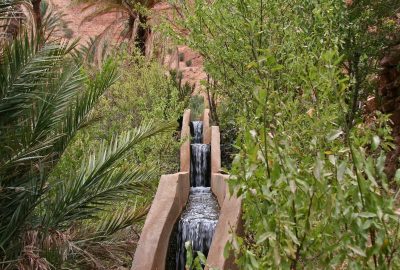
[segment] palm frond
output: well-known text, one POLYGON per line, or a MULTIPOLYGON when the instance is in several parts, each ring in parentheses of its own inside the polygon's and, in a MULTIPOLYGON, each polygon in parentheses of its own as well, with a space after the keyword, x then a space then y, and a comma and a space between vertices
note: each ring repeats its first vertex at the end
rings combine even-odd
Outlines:
POLYGON ((16 8, 18 6, 24 4, 29 4, 29 2, 25 0, 2 0, 4 1, 0 2, 0 19, 8 18, 9 12, 16 8))
POLYGON ((115 30, 121 22, 121 19, 117 19, 106 28, 103 32, 94 38, 90 38, 88 42, 80 47, 75 53, 77 58, 80 59, 84 58, 86 64, 94 66, 101 67, 105 59, 113 52, 119 48, 112 47, 113 43, 112 41, 115 34, 115 30))
POLYGON ((129 172, 125 170, 116 170, 112 173, 106 174, 98 178, 96 182, 88 184, 84 181, 77 181, 71 186, 67 185, 67 190, 65 187, 58 191, 56 195, 56 209, 52 212, 53 216, 49 217, 50 226, 67 227, 76 220, 82 220, 95 218, 98 213, 110 206, 112 202, 117 202, 128 198, 129 194, 136 195, 140 194, 146 190, 148 190, 146 182, 154 178, 155 173, 149 172, 143 172, 137 169, 133 172, 129 172))
POLYGON ((55 34, 61 32, 65 27, 64 15, 62 12, 53 10, 47 1, 42 1, 41 4, 41 9, 42 25, 43 31, 41 32, 45 35, 44 39, 45 41, 49 41, 50 37, 54 38, 55 34))
POLYGON ((114 206, 110 207, 110 212, 100 214, 100 219, 98 225, 91 226, 92 222, 86 226, 80 226, 75 237, 72 241, 71 245, 74 251, 73 255, 67 259, 67 264, 73 267, 92 266, 109 268, 100 265, 108 262, 120 265, 127 261, 131 261, 131 255, 132 245, 138 241, 139 236, 134 230, 135 225, 143 221, 150 207, 150 202, 141 202, 139 207, 136 202, 133 207, 128 205, 124 207, 114 206))
POLYGON ((112 13, 122 13, 129 14, 129 10, 128 12, 125 7, 120 4, 114 3, 104 3, 96 1, 96 2, 91 3, 84 8, 83 11, 93 9, 93 11, 91 11, 89 15, 85 16, 85 17, 81 22, 81 24, 91 21, 95 18, 104 15, 112 13))
POLYGON ((32 136, 34 140, 39 141, 47 137, 49 132, 54 130, 64 118, 68 108, 70 108, 73 102, 81 89, 86 78, 82 73, 79 66, 75 65, 70 65, 63 69, 63 72, 57 76, 49 86, 52 90, 51 92, 47 93, 45 98, 39 102, 37 115, 33 124, 33 129, 32 136))
MULTIPOLYGON (((13 241, 21 229, 26 226, 25 220, 32 215, 33 209, 40 203, 40 198, 46 190, 40 186, 40 177, 31 176, 20 180, 25 186, 3 187, 0 193, 0 246, 2 249, 8 245, 7 253, 13 252, 15 246, 17 249, 20 243, 13 241)), ((34 226, 34 223, 29 225, 34 226)))
POLYGON ((27 21, 32 21, 31 6, 31 2, 24 0, 3 0, 0 4, 0 45, 2 45, 16 37, 18 33, 22 28, 26 28, 28 26, 27 21), (23 10, 24 7, 25 13, 23 10))
POLYGON ((61 133, 65 134, 55 147, 55 151, 62 153, 65 149, 69 142, 80 128, 84 125, 89 113, 104 92, 114 83, 117 78, 116 68, 114 63, 110 60, 102 66, 102 70, 92 79, 87 82, 86 90, 83 94, 78 96, 73 106, 66 115, 61 126, 61 133))
POLYGON ((8 179, 11 175, 8 168, 19 167, 20 173, 26 172, 20 166, 26 165, 30 167, 32 162, 52 153, 51 147, 64 135, 57 130, 63 117, 77 94, 78 89, 83 87, 83 80, 79 67, 68 62, 66 56, 76 44, 71 45, 56 43, 41 46, 39 39, 26 34, 18 38, 4 50, 4 60, 0 66, 0 86, 2 95, 0 99, 0 139, 3 144, 0 150, 0 174, 8 179))
POLYGON ((48 189, 47 182, 47 177, 63 152, 68 142, 82 125, 98 99, 116 78, 115 71, 111 63, 105 66, 102 71, 91 80, 83 73, 79 64, 74 63, 69 55, 77 43, 70 44, 43 40, 43 37, 25 32, 17 37, 12 43, 7 44, 1 52, 0 77, 0 138, 1 144, 0 151, 0 249, 7 251, 6 257, 15 258, 21 249, 21 242, 17 239, 25 227, 38 225, 40 221, 36 218, 38 205, 42 202, 48 189))
POLYGON ((174 126, 169 123, 163 125, 147 124, 114 138, 109 144, 103 143, 96 154, 93 154, 88 161, 83 164, 79 174, 71 179, 63 181, 56 189, 54 201, 51 202, 52 208, 47 217, 47 223, 52 226, 68 226, 75 220, 82 220, 92 218, 100 211, 103 210, 114 201, 120 201, 130 195, 139 194, 148 189, 148 181, 154 179, 155 173, 152 171, 143 172, 137 165, 132 171, 125 168, 115 168, 118 162, 126 156, 131 148, 143 140, 164 131, 169 130, 174 126))
POLYGON ((110 236, 114 234, 123 229, 127 228, 144 220, 149 210, 149 206, 148 204, 139 208, 135 203, 134 208, 130 207, 125 207, 112 213, 103 218, 96 228, 96 235, 102 238, 110 236))
POLYGON ((60 67, 66 55, 73 49, 76 44, 58 43, 54 43, 41 45, 41 38, 25 33, 21 38, 17 38, 8 46, 3 50, 3 60, 0 66, 0 118, 3 125, 15 119, 28 109, 30 109, 30 105, 34 100, 42 98, 40 90, 46 88, 48 80, 55 77, 59 71, 56 67, 60 67))

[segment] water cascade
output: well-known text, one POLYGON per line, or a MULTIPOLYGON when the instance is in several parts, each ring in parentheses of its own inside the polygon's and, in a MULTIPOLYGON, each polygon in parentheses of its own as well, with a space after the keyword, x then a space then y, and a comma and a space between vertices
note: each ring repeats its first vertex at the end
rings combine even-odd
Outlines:
POLYGON ((192 143, 197 144, 201 144, 202 142, 203 125, 202 121, 192 121, 190 126, 191 128, 192 139, 192 143))
POLYGON ((210 145, 204 144, 195 143, 191 145, 191 187, 205 187, 210 186, 210 145))
POLYGON ((192 121, 193 135, 191 147, 191 187, 187 205, 178 224, 177 241, 176 266, 176 270, 185 270, 186 255, 185 244, 189 240, 192 244, 193 251, 200 251, 207 256, 218 219, 219 215, 219 208, 218 203, 211 191, 210 184, 210 145, 202 144, 202 122, 198 121, 192 121))

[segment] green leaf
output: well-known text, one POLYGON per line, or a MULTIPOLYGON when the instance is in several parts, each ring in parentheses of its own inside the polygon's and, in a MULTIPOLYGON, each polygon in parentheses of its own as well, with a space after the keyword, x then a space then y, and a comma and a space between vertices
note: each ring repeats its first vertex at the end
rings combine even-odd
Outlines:
POLYGON ((246 67, 248 69, 252 69, 258 66, 258 63, 254 61, 250 62, 246 67))
POLYGON ((279 266, 281 263, 281 258, 280 254, 279 249, 276 245, 273 246, 274 262, 276 266, 279 266))
POLYGON ((343 131, 339 129, 340 130, 334 130, 329 133, 327 137, 328 142, 329 141, 332 141, 336 139, 343 134, 345 133, 343 131))
POLYGON ((371 147, 372 151, 374 151, 378 148, 380 144, 380 140, 379 136, 375 135, 374 134, 372 141, 371 147))
POLYGON ((297 193, 296 192, 296 188, 297 189, 296 183, 295 181, 291 179, 292 180, 289 180, 290 189, 293 194, 297 193))
POLYGON ((377 216, 375 213, 367 212, 361 212, 363 213, 359 213, 358 216, 366 218, 373 218, 377 216))
POLYGON ((276 237, 275 233, 271 232, 266 232, 261 235, 260 236, 257 241, 256 243, 259 244, 263 243, 264 241, 268 239, 275 240, 276 240, 276 237))
POLYGON ((205 256, 202 252, 198 251, 197 250, 197 254, 200 261, 203 265, 205 265, 207 260, 205 256))
POLYGON ((356 254, 363 257, 366 257, 366 253, 360 248, 355 246, 348 246, 348 248, 349 248, 356 254))
POLYGON ((376 181, 374 176, 375 170, 373 163, 373 160, 370 158, 368 158, 365 163, 365 173, 367 174, 368 178, 371 182, 373 186, 378 187, 379 187, 378 183, 376 181))
POLYGON ((224 258, 228 258, 230 254, 230 245, 232 244, 227 243, 224 248, 223 254, 224 256, 224 258))
POLYGON ((271 69, 272 72, 280 71, 280 70, 284 69, 284 66, 282 65, 277 65, 272 68, 271 69))
POLYGON ((320 155, 318 155, 316 161, 315 160, 314 171, 314 177, 318 180, 320 181, 322 177, 323 163, 323 161, 320 155))
POLYGON ((290 229, 285 226, 285 231, 286 233, 290 238, 296 245, 300 245, 300 243, 296 236, 290 229))
POLYGON ((193 264, 193 254, 192 245, 190 241, 186 241, 188 242, 185 242, 185 247, 187 252, 186 253, 186 261, 185 265, 189 270, 193 264))
POLYGON ((397 169, 395 174, 394 179, 398 185, 399 183, 400 185, 400 169, 397 169))
POLYGON ((254 254, 250 253, 250 257, 251 265, 256 268, 257 268, 259 267, 259 263, 255 257, 254 254))
POLYGON ((343 180, 346 169, 347 163, 346 161, 342 161, 338 167, 337 170, 337 180, 340 182, 344 181, 343 180))

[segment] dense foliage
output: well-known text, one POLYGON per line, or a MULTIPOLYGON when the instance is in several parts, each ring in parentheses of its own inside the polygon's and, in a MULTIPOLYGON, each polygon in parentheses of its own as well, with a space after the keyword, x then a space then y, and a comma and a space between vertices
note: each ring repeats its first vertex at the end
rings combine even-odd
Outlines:
POLYGON ((89 21, 98 16, 115 13, 119 16, 112 24, 108 26, 99 38, 105 38, 107 42, 112 42, 112 39, 115 39, 115 32, 120 30, 120 37, 130 40, 134 40, 136 46, 144 56, 149 50, 145 51, 148 44, 148 40, 150 37, 151 29, 149 23, 149 10, 155 6, 161 0, 77 0, 80 2, 87 4, 84 10, 90 10, 90 14, 85 19, 85 21, 89 21))
MULTIPOLYGON (((132 52, 122 49, 121 53, 115 56, 118 63, 117 72, 119 76, 115 84, 100 98, 99 103, 92 112, 92 122, 89 126, 78 133, 57 168, 56 177, 65 174, 66 168, 79 168, 82 157, 97 147, 102 140, 111 141, 115 133, 128 131, 144 122, 152 121, 154 119, 169 121, 177 121, 181 115, 184 108, 188 106, 188 97, 180 97, 176 83, 168 78, 163 68, 156 61, 148 61, 136 52, 132 52)), ((176 172, 179 165, 178 152, 179 144, 175 131, 171 130, 152 139, 147 140, 133 148, 123 163, 125 167, 131 164, 139 164, 147 168, 157 168, 157 175, 176 172)))
MULTIPOLYGON (((376 81, 380 58, 390 47, 400 44, 398 14, 400 0, 291 0, 239 0, 205 1, 176 1, 174 6, 180 15, 178 42, 184 42, 205 57, 205 69, 210 77, 206 88, 214 121, 222 127, 224 161, 231 175, 230 190, 243 198, 245 236, 235 236, 225 250, 233 252, 240 269, 400 269, 400 219, 399 214, 400 170, 391 179, 385 172, 386 155, 393 147, 389 117, 377 111, 367 116, 363 108, 367 97, 374 94, 379 104, 376 81)), ((131 52, 132 46, 110 53, 95 51, 99 43, 93 41, 90 48, 77 49, 77 43, 68 44, 53 37, 59 26, 59 19, 49 13, 45 1, 4 0, 0 4, 0 143, 0 269, 109 269, 116 265, 127 265, 159 176, 177 170, 179 144, 171 124, 154 124, 153 118, 165 122, 178 120, 184 108, 191 106, 196 117, 203 111, 203 96, 187 97, 193 93, 191 86, 181 86, 182 73, 172 70, 168 76, 159 64, 143 59, 150 34, 148 9, 159 1, 84 0, 88 9, 98 6, 86 19, 111 12, 125 13, 105 31, 113 32, 114 26, 123 27, 122 38, 135 39, 138 51, 131 52), (93 60, 97 54, 113 55, 113 59, 93 60), (99 68, 92 65, 103 60, 99 68)), ((188 266, 200 269, 206 260, 199 252, 196 258, 188 257, 188 266)))
POLYGON ((219 101, 218 118, 222 126, 235 125, 238 136, 236 143, 239 152, 235 157, 232 170, 231 188, 243 197, 246 237, 236 238, 232 246, 241 269, 335 269, 339 268, 360 269, 395 269, 400 267, 398 256, 400 227, 399 217, 396 213, 399 174, 389 182, 384 171, 386 153, 392 146, 388 117, 377 112, 371 116, 372 121, 366 122, 362 116, 363 101, 374 89, 373 80, 380 55, 392 45, 398 44, 396 14, 400 5, 399 1, 302 1, 225 0, 208 2, 198 1, 187 4, 177 3, 183 15, 180 26, 188 29, 187 36, 178 38, 200 52, 206 59, 205 68, 217 86, 213 90, 219 101))
MULTIPOLYGON (((24 21, 27 25, 20 24, 15 33, 3 41, 0 55, 0 269, 108 269, 116 265, 128 265, 131 260, 131 253, 134 249, 137 230, 131 226, 140 224, 147 212, 155 181, 161 173, 177 167, 176 155, 178 144, 174 142, 174 122, 187 101, 178 98, 176 83, 169 81, 158 64, 147 62, 141 57, 134 57, 124 53, 113 60, 107 58, 99 69, 84 62, 86 49, 78 49, 76 43, 63 42, 51 36, 58 28, 57 19, 46 13, 41 19, 42 29, 37 29, 24 20, 25 13, 19 13, 22 3, 29 13, 30 5, 27 1, 10 1, 0 4, 3 22, 12 23, 15 19, 24 21), (154 123, 155 117, 164 123, 154 123), (161 135, 156 139, 150 138, 157 134, 161 135)), ((8 31, 6 24, 2 31, 8 31)))
MULTIPOLYGON (((165 71, 158 63, 145 60, 139 53, 123 51, 115 57, 118 63, 116 71, 119 75, 118 81, 100 98, 98 103, 91 112, 91 123, 77 134, 67 149, 51 176, 51 181, 64 178, 72 172, 80 169, 83 159, 100 147, 103 141, 111 142, 116 134, 128 132, 144 122, 150 122, 154 119, 165 121, 176 121, 188 103, 188 98, 180 99, 176 83, 167 78, 165 71)), ((132 253, 139 236, 143 219, 151 204, 160 175, 178 171, 179 164, 179 144, 176 130, 172 129, 136 145, 129 150, 123 159, 116 164, 127 170, 135 170, 138 164, 142 170, 152 171, 152 177, 148 179, 141 192, 128 192, 124 200, 109 208, 110 212, 101 213, 98 218, 84 223, 84 232, 97 232, 104 220, 117 221, 114 211, 119 212, 121 220, 133 214, 139 218, 135 220, 127 220, 127 228, 117 233, 98 249, 95 244, 85 251, 90 252, 97 262, 97 268, 102 265, 106 268, 115 265, 131 265, 132 253), (104 255, 105 250, 113 256, 104 255)))

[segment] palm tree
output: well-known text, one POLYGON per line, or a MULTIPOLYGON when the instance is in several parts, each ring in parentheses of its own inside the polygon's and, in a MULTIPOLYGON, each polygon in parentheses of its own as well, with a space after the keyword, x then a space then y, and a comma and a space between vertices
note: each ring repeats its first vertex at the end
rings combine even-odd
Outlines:
POLYGON ((22 9, 23 4, 28 7, 26 8, 29 9, 29 3, 24 1, 10 0, 6 1, 2 1, 0 4, 0 45, 5 42, 9 40, 14 38, 18 34, 20 29, 24 23, 26 17, 22 9))
MULTIPOLYGON (((100 214, 111 210, 110 206, 124 201, 130 196, 146 192, 148 188, 148 180, 154 176, 153 172, 143 171, 139 166, 129 169, 117 166, 121 159, 125 158, 131 148, 143 140, 169 128, 170 124, 158 125, 149 123, 123 134, 117 135, 108 143, 104 141, 96 152, 87 157, 78 171, 71 171, 66 179, 50 180, 51 174, 67 147, 78 131, 86 125, 90 119, 90 111, 102 95, 113 83, 117 77, 115 64, 108 59, 99 71, 87 73, 83 67, 82 57, 76 57, 76 43, 69 44, 44 38, 43 31, 33 34, 23 30, 14 40, 5 44, 0 52, 0 250, 0 268, 39 269, 61 268, 64 263, 72 265, 85 261, 97 264, 93 251, 106 241, 116 232, 131 225, 144 217, 147 210, 133 207, 117 210, 95 226, 81 226, 98 218, 100 214)), ((9 8, 15 7, 19 1, 10 2, 9 8)))
POLYGON ((88 21, 97 16, 112 13, 121 13, 125 15, 120 19, 115 21, 107 30, 113 29, 113 27, 122 24, 124 25, 121 36, 130 40, 134 37, 135 43, 143 55, 146 53, 146 42, 150 35, 151 30, 148 25, 148 11, 161 1, 159 0, 80 0, 80 2, 87 3, 85 10, 93 10, 90 15, 86 17, 84 21, 88 21), (135 33, 135 23, 138 25, 135 33))
POLYGON ((62 13, 51 11, 47 2, 34 0, 3 0, 0 4, 0 41, 11 40, 17 36, 22 30, 29 31, 34 34, 36 32, 42 32, 42 34, 46 33, 47 35, 54 34, 54 30, 62 30, 62 13))
POLYGON ((41 0, 31 0, 32 6, 33 11, 34 19, 37 29, 41 29, 42 27, 42 22, 41 5, 41 0))

